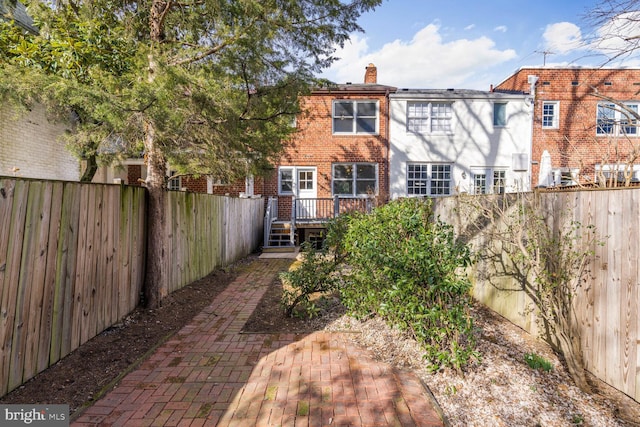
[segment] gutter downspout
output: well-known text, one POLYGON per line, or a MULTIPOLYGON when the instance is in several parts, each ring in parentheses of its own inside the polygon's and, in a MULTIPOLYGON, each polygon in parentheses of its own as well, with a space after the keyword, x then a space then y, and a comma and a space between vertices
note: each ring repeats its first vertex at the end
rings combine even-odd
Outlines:
POLYGON ((389 97, 390 93, 389 89, 386 89, 385 95, 387 114, 387 120, 385 132, 386 146, 386 175, 386 197, 385 204, 390 198, 390 150, 391 146, 390 137, 391 115, 390 106, 390 101, 389 97))
MULTIPOLYGON (((529 155, 530 160, 529 165, 529 181, 530 191, 534 190, 533 181, 534 177, 533 170, 533 148, 534 138, 535 118, 536 96, 536 85, 539 79, 539 77, 535 75, 528 75, 528 82, 530 86, 529 95, 530 93, 531 117, 531 121, 529 155)), ((537 182, 536 186, 540 184, 537 182)))

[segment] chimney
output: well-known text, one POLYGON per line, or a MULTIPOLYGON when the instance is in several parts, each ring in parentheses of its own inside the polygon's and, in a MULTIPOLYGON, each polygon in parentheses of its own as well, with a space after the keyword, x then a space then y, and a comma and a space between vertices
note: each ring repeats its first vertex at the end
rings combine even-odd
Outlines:
POLYGON ((376 84, 377 82, 377 69, 373 63, 369 63, 369 64, 366 68, 365 76, 364 79, 364 83, 367 84, 376 84))

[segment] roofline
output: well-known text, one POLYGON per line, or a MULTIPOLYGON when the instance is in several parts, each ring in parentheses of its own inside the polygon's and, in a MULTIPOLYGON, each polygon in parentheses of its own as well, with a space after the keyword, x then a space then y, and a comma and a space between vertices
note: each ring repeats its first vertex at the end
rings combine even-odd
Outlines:
POLYGON ((318 94, 335 94, 339 93, 344 94, 346 93, 351 94, 387 94, 397 91, 396 87, 378 84, 369 84, 360 83, 356 84, 338 84, 334 86, 317 88, 313 88, 311 91, 311 95, 318 94))
POLYGON ((517 74, 523 71, 528 70, 583 70, 587 71, 610 70, 618 70, 622 71, 629 70, 635 70, 640 71, 640 67, 624 67, 590 66, 581 66, 577 65, 571 66, 562 66, 559 65, 555 66, 522 66, 518 68, 505 78, 493 87, 498 87, 517 74))
POLYGON ((413 92, 406 91, 391 93, 388 97, 395 99, 425 99, 436 100, 440 99, 444 100, 459 99, 524 99, 530 95, 523 92, 519 93, 507 93, 495 91, 478 91, 462 93, 454 93, 438 92, 432 93, 415 91, 413 92))

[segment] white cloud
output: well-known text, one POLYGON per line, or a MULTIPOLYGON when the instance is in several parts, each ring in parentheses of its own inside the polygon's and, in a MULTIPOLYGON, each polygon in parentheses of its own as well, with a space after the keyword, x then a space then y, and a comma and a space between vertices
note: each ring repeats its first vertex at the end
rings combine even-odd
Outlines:
POLYGON ((577 25, 569 22, 561 22, 547 25, 543 34, 544 48, 554 54, 566 54, 573 50, 580 49, 583 45, 581 30, 577 25))
POLYGON ((628 56, 640 53, 640 11, 635 11, 618 15, 605 24, 596 30, 596 37, 590 48, 611 57, 619 55, 625 52, 628 54, 622 56, 628 59, 628 56))
POLYGON ((323 76, 340 83, 348 82, 359 83, 363 82, 365 68, 368 63, 374 63, 378 69, 378 83, 400 87, 423 88, 445 88, 449 87, 487 89, 490 81, 486 81, 486 71, 516 57, 516 52, 512 49, 500 50, 495 47, 494 41, 487 37, 481 37, 472 40, 460 39, 444 42, 439 32, 440 26, 429 24, 416 33, 411 41, 396 40, 386 44, 376 52, 368 52, 366 38, 356 36, 335 54, 342 59, 336 62, 323 76))
POLYGON ((463 29, 467 31, 474 29, 475 28, 475 24, 471 24, 467 26, 463 29))
POLYGON ((499 32, 501 32, 506 33, 508 29, 507 26, 502 25, 494 28, 494 31, 499 32))

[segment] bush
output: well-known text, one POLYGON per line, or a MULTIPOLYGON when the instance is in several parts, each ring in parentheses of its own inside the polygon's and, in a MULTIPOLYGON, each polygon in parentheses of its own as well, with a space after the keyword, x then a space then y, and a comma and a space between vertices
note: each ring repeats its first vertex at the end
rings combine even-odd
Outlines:
POLYGON ((470 283, 460 270, 472 263, 469 247, 456 241, 452 226, 433 218, 430 202, 413 198, 392 202, 377 209, 371 215, 356 215, 351 220, 342 243, 350 271, 340 289, 343 303, 351 313, 357 317, 380 315, 389 323, 411 333, 426 350, 425 358, 433 371, 443 367, 452 367, 459 370, 475 355, 472 329, 473 325, 469 310, 471 302, 470 283))
POLYGON ((282 303, 284 307, 286 316, 290 317, 301 314, 296 309, 301 308, 308 317, 314 317, 319 311, 311 299, 312 295, 319 293, 327 293, 335 290, 337 281, 335 273, 336 264, 332 258, 328 257, 325 250, 317 250, 306 241, 302 246, 302 252, 304 257, 300 263, 289 271, 280 274, 280 278, 283 282, 283 288, 282 303))

